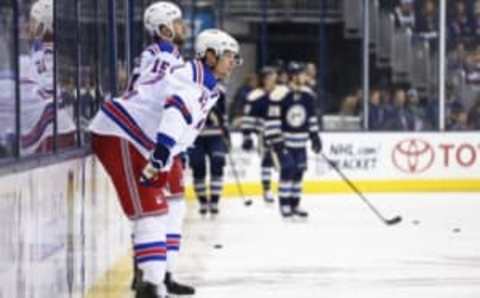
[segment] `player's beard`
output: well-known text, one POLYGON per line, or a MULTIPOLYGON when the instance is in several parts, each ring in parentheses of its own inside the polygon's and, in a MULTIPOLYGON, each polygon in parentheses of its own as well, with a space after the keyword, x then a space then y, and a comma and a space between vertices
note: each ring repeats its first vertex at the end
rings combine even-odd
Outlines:
POLYGON ((177 47, 182 48, 185 42, 185 38, 183 36, 181 37, 177 35, 175 35, 173 39, 173 42, 177 47))

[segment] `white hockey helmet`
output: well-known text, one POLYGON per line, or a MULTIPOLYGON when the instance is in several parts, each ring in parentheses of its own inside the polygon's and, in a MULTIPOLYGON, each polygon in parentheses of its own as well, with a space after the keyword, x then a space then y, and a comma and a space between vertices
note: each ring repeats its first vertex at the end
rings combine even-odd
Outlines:
POLYGON ((39 0, 32 5, 30 11, 30 17, 33 21, 34 31, 42 36, 48 32, 53 33, 53 14, 54 16, 53 8, 54 10, 53 4, 53 0, 39 0))
POLYGON ((175 34, 173 23, 176 19, 182 19, 182 12, 180 8, 175 4, 170 2, 163 1, 159 1, 152 4, 145 10, 144 17, 144 25, 146 30, 148 31, 150 35, 155 36, 155 35, 165 37, 161 35, 160 28, 161 25, 166 26, 172 33, 171 39, 175 34))
POLYGON ((209 49, 213 51, 217 57, 221 56, 227 51, 233 52, 236 56, 236 61, 238 65, 242 63, 242 60, 239 55, 239 44, 236 39, 229 34, 221 30, 217 29, 207 29, 199 33, 196 39, 195 46, 195 54, 197 58, 201 58, 205 57, 206 53, 209 49))

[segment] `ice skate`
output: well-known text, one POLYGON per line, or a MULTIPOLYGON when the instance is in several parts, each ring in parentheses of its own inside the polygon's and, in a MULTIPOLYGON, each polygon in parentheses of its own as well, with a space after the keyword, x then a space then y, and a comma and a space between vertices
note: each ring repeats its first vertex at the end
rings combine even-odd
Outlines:
POLYGON ((194 295, 195 293, 195 289, 191 286, 186 285, 179 283, 172 279, 171 273, 167 272, 165 277, 165 281, 164 282, 166 286, 168 294, 173 295, 194 295))

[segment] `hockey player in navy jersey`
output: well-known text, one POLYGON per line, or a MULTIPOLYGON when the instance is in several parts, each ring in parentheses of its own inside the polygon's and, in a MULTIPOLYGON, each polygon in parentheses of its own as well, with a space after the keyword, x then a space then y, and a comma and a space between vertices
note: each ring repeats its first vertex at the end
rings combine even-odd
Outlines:
POLYGON ((192 171, 194 181, 194 190, 200 205, 199 211, 202 216, 209 212, 215 216, 219 211, 219 202, 223 187, 223 180, 225 161, 225 154, 227 154, 229 143, 229 136, 226 118, 225 91, 222 87, 219 100, 208 115, 205 126, 191 149, 189 149, 189 161, 192 171), (209 197, 207 194, 207 188, 206 177, 209 176, 209 197), (207 176, 207 169, 210 170, 207 176), (207 160, 209 164, 207 167, 207 160))
POLYGON ((167 239, 171 201, 167 200, 173 189, 183 189, 180 154, 192 145, 205 123, 207 115, 220 96, 216 81, 227 77, 240 62, 238 57, 239 49, 238 42, 228 34, 220 30, 210 29, 201 32, 196 39, 195 48, 196 59, 165 71, 165 61, 158 57, 143 73, 151 73, 151 80, 139 80, 132 91, 126 96, 105 102, 100 111, 93 120, 89 128, 92 133, 92 149, 110 176, 117 191, 119 201, 125 214, 133 223, 134 256, 139 268, 138 280, 136 284, 136 298, 168 298, 168 290, 164 280, 168 258, 167 249, 170 242, 167 239))
POLYGON ((260 86, 250 92, 247 96, 247 101, 245 105, 241 126, 243 138, 242 148, 247 151, 252 151, 254 142, 253 143, 252 134, 257 134, 258 138, 259 149, 261 156, 261 177, 264 202, 271 203, 275 200, 271 191, 271 180, 273 165, 271 150, 265 145, 264 140, 265 123, 269 102, 273 100, 276 101, 281 100, 281 94, 280 90, 285 90, 284 86, 279 89, 276 83, 277 79, 277 72, 275 68, 271 67, 264 67, 260 72, 260 86), (274 99, 271 95, 276 96, 274 99))
POLYGON ((268 117, 267 121, 265 134, 268 144, 273 148, 274 154, 274 159, 278 161, 280 169, 279 197, 280 209, 281 215, 285 217, 296 216, 307 217, 308 213, 299 207, 302 191, 302 185, 303 175, 307 167, 307 162, 306 143, 310 138, 312 149, 315 153, 319 153, 323 147, 319 135, 319 128, 314 105, 315 96, 311 90, 305 86, 305 75, 303 67, 299 63, 291 62, 288 67, 288 71, 290 76, 290 89, 281 101, 273 102, 269 107, 268 117))

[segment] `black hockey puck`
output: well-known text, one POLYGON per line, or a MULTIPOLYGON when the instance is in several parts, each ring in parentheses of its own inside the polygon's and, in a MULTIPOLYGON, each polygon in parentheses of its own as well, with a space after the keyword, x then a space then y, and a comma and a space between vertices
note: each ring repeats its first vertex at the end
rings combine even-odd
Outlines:
POLYGON ((216 249, 222 249, 223 247, 223 245, 221 244, 215 244, 214 247, 216 249))
POLYGON ((455 228, 451 231, 454 233, 460 233, 461 231, 461 229, 459 228, 455 228))

